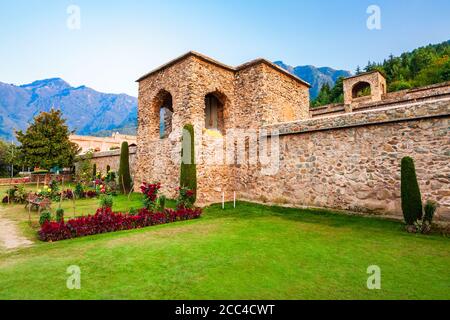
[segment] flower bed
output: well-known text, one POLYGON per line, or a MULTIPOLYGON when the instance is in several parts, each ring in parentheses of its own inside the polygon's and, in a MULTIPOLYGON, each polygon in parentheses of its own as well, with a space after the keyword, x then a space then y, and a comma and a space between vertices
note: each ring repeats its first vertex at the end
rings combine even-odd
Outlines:
POLYGON ((140 228, 185 220, 195 219, 200 217, 202 212, 200 208, 188 209, 176 209, 178 210, 167 209, 162 212, 153 212, 147 209, 141 209, 136 215, 120 213, 113 213, 109 207, 104 209, 98 209, 95 215, 69 220, 66 224, 64 221, 60 222, 45 222, 42 226, 39 232, 39 238, 43 241, 56 241, 98 234, 140 228))

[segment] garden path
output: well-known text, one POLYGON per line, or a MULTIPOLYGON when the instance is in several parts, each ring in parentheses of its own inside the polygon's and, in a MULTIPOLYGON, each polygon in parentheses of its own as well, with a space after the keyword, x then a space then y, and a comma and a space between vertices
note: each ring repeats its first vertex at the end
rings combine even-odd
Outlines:
POLYGON ((33 242, 27 239, 21 235, 17 227, 14 222, 8 219, 3 216, 4 208, 0 207, 0 249, 13 250, 18 249, 22 247, 30 246, 33 242))

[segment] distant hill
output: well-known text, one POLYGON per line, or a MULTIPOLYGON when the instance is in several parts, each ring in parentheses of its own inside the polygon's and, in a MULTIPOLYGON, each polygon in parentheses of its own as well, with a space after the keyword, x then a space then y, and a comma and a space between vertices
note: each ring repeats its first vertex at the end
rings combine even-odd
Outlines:
MULTIPOLYGON (((0 82, 0 138, 8 141, 15 140, 14 130, 26 130, 33 117, 43 111, 48 111, 53 107, 61 110, 70 128, 80 135, 110 136, 114 132, 119 132, 125 134, 136 134, 137 124, 137 98, 124 94, 108 94, 99 92, 85 86, 73 87, 59 77, 50 79, 40 80, 20 86, 0 82)), ((349 72, 341 70, 336 70, 327 67, 319 68, 312 66, 305 66, 291 67, 278 60, 276 64, 312 84, 311 97, 316 97, 323 83, 328 83, 332 86, 339 76, 350 76, 349 72)))
POLYGON ((32 83, 19 86, 0 82, 0 139, 15 140, 14 130, 26 130, 30 121, 40 112, 49 110, 53 107, 62 111, 71 130, 75 130, 78 135, 94 135, 105 130, 120 131, 120 128, 132 125, 136 126, 137 110, 137 98, 124 94, 108 94, 99 92, 85 86, 73 87, 59 77, 36 81, 32 83))
POLYGON ((321 88, 324 83, 328 83, 332 88, 339 77, 348 77, 352 75, 349 71, 341 70, 336 70, 332 68, 326 67, 322 67, 318 68, 310 65, 293 67, 284 63, 281 61, 275 61, 274 63, 282 68, 299 77, 307 82, 311 84, 310 94, 311 100, 316 98, 319 93, 321 88))

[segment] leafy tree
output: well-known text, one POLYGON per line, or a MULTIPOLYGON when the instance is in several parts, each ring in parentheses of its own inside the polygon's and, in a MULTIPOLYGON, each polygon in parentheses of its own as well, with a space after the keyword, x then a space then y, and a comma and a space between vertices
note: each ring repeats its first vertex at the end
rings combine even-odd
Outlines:
POLYGON ((19 130, 16 134, 17 138, 21 145, 19 148, 23 155, 24 164, 31 167, 38 167, 44 169, 50 169, 56 166, 61 167, 69 167, 73 165, 75 157, 79 151, 79 146, 69 140, 70 132, 62 116, 61 111, 52 109, 50 112, 43 112, 34 118, 34 122, 29 126, 25 133, 19 130))
POLYGON ((120 190, 126 194, 128 194, 131 190, 131 182, 132 182, 129 165, 129 149, 128 142, 124 141, 126 142, 123 142, 121 148, 120 161, 118 174, 120 190))
POLYGON ((404 157, 401 162, 401 201, 402 209, 405 221, 408 225, 412 225, 418 220, 422 219, 422 205, 420 189, 417 180, 415 168, 413 159, 410 157, 404 157))
POLYGON ((93 153, 92 151, 88 151, 87 153, 79 157, 77 163, 78 164, 77 171, 77 179, 79 182, 86 183, 90 182, 92 177, 92 173, 93 167, 92 163, 93 153))
POLYGON ((194 193, 192 197, 192 203, 194 203, 196 199, 197 187, 197 176, 195 159, 194 132, 194 127, 190 124, 186 124, 183 129, 183 135, 181 157, 182 157, 180 175, 180 187, 189 189, 194 193))
POLYGON ((15 170, 13 175, 18 174, 21 163, 21 152, 15 144, 10 143, 0 140, 0 176, 5 176, 11 177, 11 169, 15 170))
MULTIPOLYGON (((377 63, 369 61, 364 69, 366 72, 373 71, 379 71, 386 77, 388 88, 390 92, 430 85, 442 82, 450 81, 450 40, 442 43, 418 48, 410 52, 406 52, 397 57, 391 55, 381 63, 377 63)), ((333 103, 341 103, 343 100, 337 92, 342 90, 342 82, 337 82, 331 90, 323 88, 316 99, 312 101, 311 106, 315 107, 333 103)), ((360 74, 361 69, 358 67, 355 74, 360 74)))

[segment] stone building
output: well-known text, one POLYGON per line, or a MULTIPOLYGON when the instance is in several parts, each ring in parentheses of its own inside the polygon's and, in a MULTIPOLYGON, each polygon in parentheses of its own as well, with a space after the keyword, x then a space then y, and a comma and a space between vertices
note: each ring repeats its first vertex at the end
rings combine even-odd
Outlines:
POLYGON ((88 136, 74 135, 70 135, 69 139, 80 146, 82 155, 90 150, 96 152, 105 152, 114 149, 120 149, 122 142, 126 141, 130 145, 136 145, 136 136, 129 135, 125 135, 118 133, 113 133, 111 137, 102 137, 88 136))
POLYGON ((203 204, 232 199, 235 192, 238 199, 334 208, 386 214, 400 214, 400 159, 407 155, 414 157, 424 200, 431 199, 439 201, 440 218, 450 216, 450 84, 446 83, 423 88, 386 94, 386 79, 377 71, 344 79, 344 103, 310 109, 309 84, 266 60, 257 59, 237 67, 228 66, 196 52, 190 52, 139 78, 139 93, 137 151, 135 165, 135 186, 139 187, 141 182, 161 181, 166 196, 175 196, 179 181, 180 150, 183 126, 188 123, 193 124, 195 129, 198 199, 203 204))

